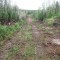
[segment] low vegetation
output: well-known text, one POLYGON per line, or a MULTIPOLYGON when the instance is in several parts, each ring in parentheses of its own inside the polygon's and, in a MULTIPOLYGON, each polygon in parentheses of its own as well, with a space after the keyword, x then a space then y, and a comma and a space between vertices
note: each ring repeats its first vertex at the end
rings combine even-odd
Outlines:
POLYGON ((8 26, 6 25, 0 25, 0 47, 3 45, 4 41, 8 40, 9 39, 13 36, 13 34, 20 30, 23 25, 25 22, 24 21, 20 21, 20 23, 18 23, 18 22, 13 25, 8 26))
POLYGON ((6 60, 9 60, 15 56, 19 51, 20 50, 18 46, 16 45, 15 45, 11 48, 10 49, 6 56, 5 55, 6 60))

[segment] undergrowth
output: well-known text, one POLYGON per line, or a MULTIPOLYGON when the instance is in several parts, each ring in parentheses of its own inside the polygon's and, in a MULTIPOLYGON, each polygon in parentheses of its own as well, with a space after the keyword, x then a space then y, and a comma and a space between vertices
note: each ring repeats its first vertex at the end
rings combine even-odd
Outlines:
POLYGON ((25 21, 21 20, 21 21, 16 23, 13 25, 8 26, 6 25, 0 25, 0 48, 1 46, 2 45, 4 41, 8 40, 12 37, 14 33, 18 31, 20 28, 21 30, 21 26, 22 27, 24 23, 27 23, 25 21))

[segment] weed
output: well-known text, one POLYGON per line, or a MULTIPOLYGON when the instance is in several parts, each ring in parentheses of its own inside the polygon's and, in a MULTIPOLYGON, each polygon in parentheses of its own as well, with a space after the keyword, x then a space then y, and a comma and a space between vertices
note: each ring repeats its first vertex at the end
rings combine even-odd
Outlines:
POLYGON ((16 55, 19 51, 19 47, 15 45, 9 50, 9 51, 7 55, 6 54, 6 58, 7 60, 10 59, 16 55))
POLYGON ((34 45, 30 45, 28 44, 25 49, 24 55, 28 57, 29 56, 33 56, 35 53, 35 49, 34 45))

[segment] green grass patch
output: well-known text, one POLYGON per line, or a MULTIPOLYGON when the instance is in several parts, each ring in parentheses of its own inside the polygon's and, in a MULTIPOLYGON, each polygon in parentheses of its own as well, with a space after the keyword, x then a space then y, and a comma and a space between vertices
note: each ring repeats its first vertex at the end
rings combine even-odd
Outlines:
POLYGON ((7 55, 6 56, 6 60, 10 60, 12 58, 17 54, 18 54, 19 50, 19 47, 15 45, 11 48, 10 49, 7 55))
POLYGON ((24 35, 25 39, 31 41, 32 39, 32 33, 30 32, 25 32, 24 35))
POLYGON ((0 25, 0 48, 3 44, 3 42, 11 38, 14 33, 19 30, 20 30, 23 25, 23 24, 27 23, 22 20, 21 21, 16 23, 13 25, 8 26, 6 25, 0 25))
POLYGON ((27 25, 26 27, 21 30, 22 35, 21 35, 23 39, 28 41, 32 41, 32 31, 31 33, 32 28, 31 25, 27 25))
POLYGON ((33 56, 35 53, 35 46, 30 44, 28 44, 25 48, 24 54, 26 57, 33 56))

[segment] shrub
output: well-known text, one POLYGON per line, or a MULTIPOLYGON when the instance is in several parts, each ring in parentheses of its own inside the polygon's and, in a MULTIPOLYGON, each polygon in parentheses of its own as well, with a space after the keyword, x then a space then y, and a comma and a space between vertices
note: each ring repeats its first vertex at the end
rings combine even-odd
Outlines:
POLYGON ((19 23, 15 23, 15 25, 7 26, 0 25, 0 41, 1 41, 7 38, 10 38, 14 32, 18 30, 20 27, 19 23))

